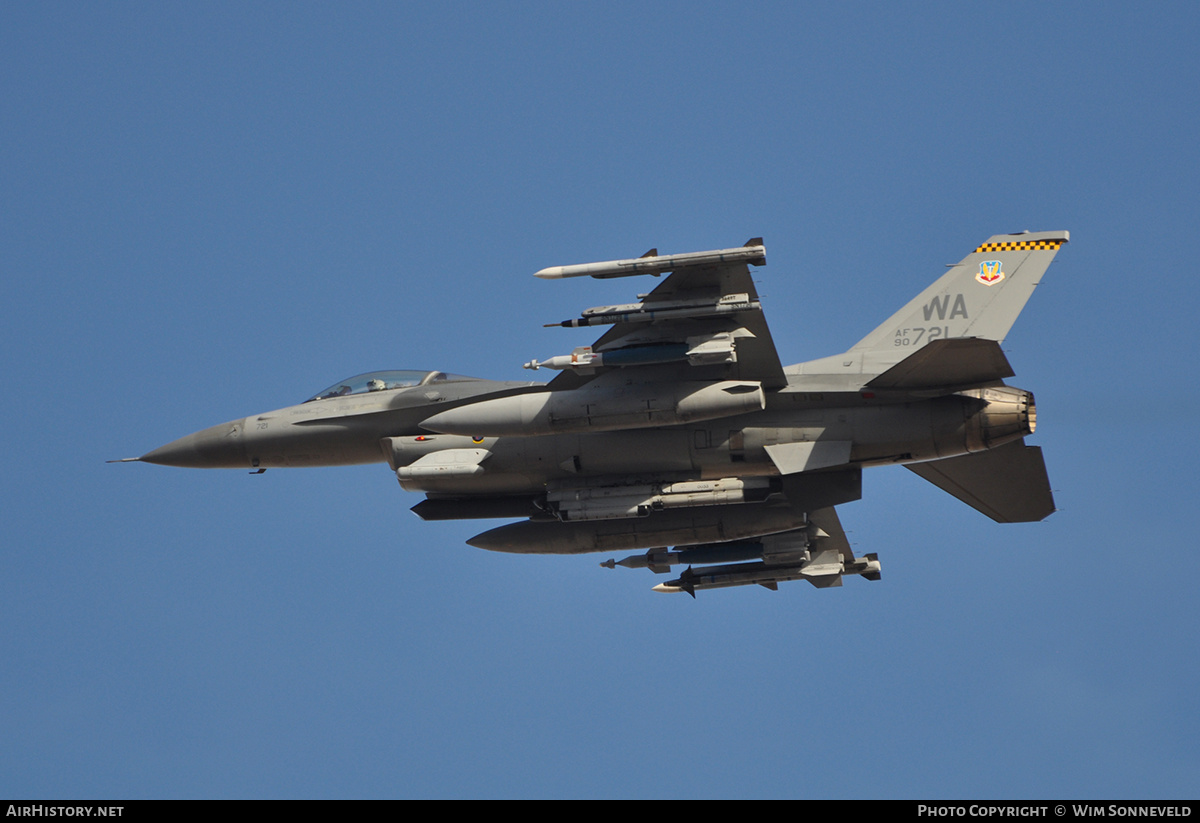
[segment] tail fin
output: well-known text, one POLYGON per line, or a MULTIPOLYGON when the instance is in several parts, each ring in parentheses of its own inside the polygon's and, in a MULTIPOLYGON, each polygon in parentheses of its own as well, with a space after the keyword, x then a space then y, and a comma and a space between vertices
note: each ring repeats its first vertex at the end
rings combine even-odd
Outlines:
POLYGON ((1067 231, 999 235, 991 237, 885 322, 852 347, 848 353, 861 353, 880 371, 904 359, 928 343, 939 339, 973 337, 1002 342, 1061 246, 1070 239, 1067 231))

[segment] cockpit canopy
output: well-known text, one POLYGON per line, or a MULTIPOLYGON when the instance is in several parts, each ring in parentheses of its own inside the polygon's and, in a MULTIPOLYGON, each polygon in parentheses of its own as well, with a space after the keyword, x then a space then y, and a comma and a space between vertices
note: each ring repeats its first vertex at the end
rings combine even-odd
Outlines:
POLYGON ((413 387, 442 382, 472 379, 464 376, 435 371, 411 370, 392 370, 366 373, 343 380, 309 398, 306 402, 373 392, 413 387))

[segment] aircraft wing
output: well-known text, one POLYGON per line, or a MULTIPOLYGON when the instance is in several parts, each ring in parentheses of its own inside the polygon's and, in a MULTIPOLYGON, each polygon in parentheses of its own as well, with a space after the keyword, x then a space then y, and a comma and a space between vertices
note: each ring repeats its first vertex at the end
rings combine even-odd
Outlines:
POLYGON ((765 249, 760 238, 754 238, 741 248, 660 256, 655 249, 640 258, 542 269, 535 275, 544 279, 589 276, 600 279, 646 274, 670 276, 635 303, 589 308, 580 317, 555 324, 564 327, 611 326, 595 343, 558 357, 526 364, 526 368, 553 368, 563 371, 550 385, 553 390, 575 388, 607 370, 655 368, 654 380, 744 380, 761 382, 766 389, 787 385, 783 369, 765 320, 748 265, 765 265, 765 249))
POLYGON ((678 578, 654 587, 656 591, 669 592, 685 591, 694 597, 697 590, 757 585, 776 591, 780 582, 806 580, 817 588, 841 587, 843 574, 857 574, 872 580, 880 580, 880 566, 877 555, 871 554, 856 559, 833 506, 808 512, 806 525, 800 528, 761 537, 757 542, 676 547, 673 552, 654 552, 620 561, 620 565, 648 567, 655 571, 666 572, 673 563, 712 563, 722 559, 753 561, 717 565, 689 566, 678 578))

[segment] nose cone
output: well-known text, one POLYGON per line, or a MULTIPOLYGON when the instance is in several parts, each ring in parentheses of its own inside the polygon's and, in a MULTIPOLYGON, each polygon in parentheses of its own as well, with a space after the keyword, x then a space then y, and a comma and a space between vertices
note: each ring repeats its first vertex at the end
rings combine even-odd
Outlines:
POLYGON ((243 439, 244 419, 201 430, 169 443, 142 456, 139 461, 164 465, 193 468, 240 468, 249 466, 243 439))

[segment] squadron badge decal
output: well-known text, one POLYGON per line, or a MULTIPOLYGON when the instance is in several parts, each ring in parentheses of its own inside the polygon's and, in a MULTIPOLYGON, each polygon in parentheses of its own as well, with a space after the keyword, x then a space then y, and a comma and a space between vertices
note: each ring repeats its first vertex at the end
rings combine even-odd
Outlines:
POLYGON ((1005 279, 1005 275, 1002 269, 1001 261, 985 261, 980 263, 980 269, 979 273, 975 275, 975 279, 979 282, 987 286, 995 285, 1005 279))

